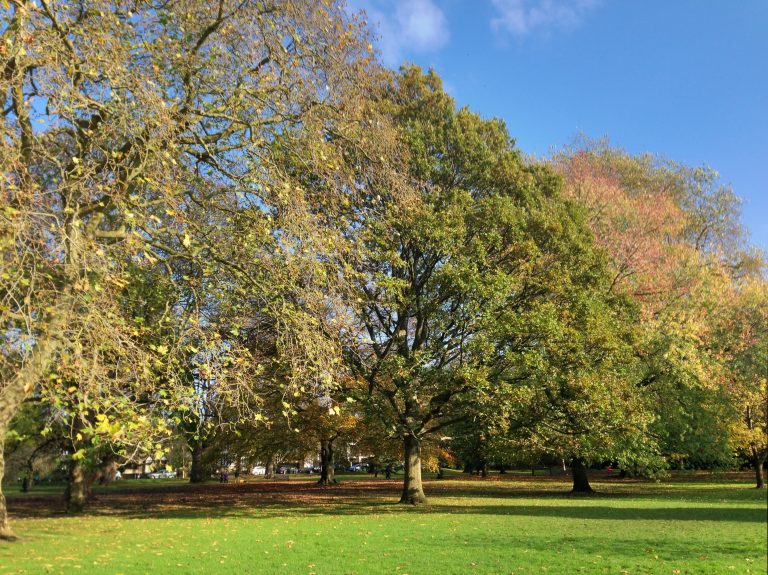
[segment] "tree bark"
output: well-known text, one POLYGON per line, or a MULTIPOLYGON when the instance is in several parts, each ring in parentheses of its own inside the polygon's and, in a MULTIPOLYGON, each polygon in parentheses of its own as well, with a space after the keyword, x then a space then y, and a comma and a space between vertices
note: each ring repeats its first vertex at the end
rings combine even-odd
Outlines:
POLYGON ((114 481, 116 477, 118 469, 118 463, 113 458, 109 457, 103 460, 98 475, 98 483, 101 485, 105 485, 114 481))
POLYGON ((578 494, 590 494, 594 492, 589 483, 586 465, 584 463, 580 458, 573 458, 571 463, 572 467, 573 487, 571 493, 578 494))
MULTIPOLYGON (((16 538, 12 533, 8 519, 5 496, 0 488, 0 540, 15 540, 16 538)), ((4 438, 6 434, 6 430, 4 426, 0 426, 0 485, 4 476, 5 467, 4 456, 4 438)))
POLYGON ((265 464, 265 479, 275 479, 275 468, 274 455, 270 454, 265 464))
POLYGON ((78 512, 83 510, 91 496, 91 489, 95 474, 87 469, 80 460, 73 460, 70 462, 69 469, 68 484, 64 495, 66 506, 68 512, 78 512))
POLYGON ((404 438, 404 476, 403 489, 400 503, 406 503, 415 505, 426 503, 426 497, 423 490, 421 472, 420 441, 416 436, 408 434, 404 438))
POLYGON ((761 489, 765 487, 764 466, 765 459, 755 456, 753 459, 753 466, 755 471, 756 485, 756 489, 761 489))
POLYGON ((192 447, 190 474, 190 483, 201 483, 205 479, 202 467, 203 449, 203 445, 201 441, 195 441, 192 447))
POLYGON ((321 442, 320 454, 321 464, 321 475, 317 485, 331 485, 336 484, 335 473, 333 461, 334 450, 333 445, 333 440, 323 439, 321 442))
MULTIPOLYGON (((29 359, 14 376, 0 387, 0 539, 9 540, 15 539, 11 529, 7 514, 6 500, 1 487, 5 469, 4 454, 4 444, 10 422, 18 411, 21 404, 31 393, 37 383, 49 366, 60 345, 58 340, 53 336, 41 335, 38 340, 29 359)), ((50 334, 57 334, 61 331, 62 325, 60 315, 56 314, 49 323, 47 331, 50 334)))

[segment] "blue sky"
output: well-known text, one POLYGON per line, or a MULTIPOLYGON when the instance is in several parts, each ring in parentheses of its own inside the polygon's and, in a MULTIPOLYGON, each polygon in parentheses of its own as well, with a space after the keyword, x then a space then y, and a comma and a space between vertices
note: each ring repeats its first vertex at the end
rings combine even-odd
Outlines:
POLYGON ((436 69, 459 105, 467 105, 481 115, 503 117, 522 151, 543 157, 553 148, 568 144, 579 132, 591 137, 609 136, 611 142, 633 153, 653 152, 685 164, 712 166, 743 200, 743 221, 754 243, 768 250, 768 0, 349 0, 352 9, 364 8, 378 37, 377 45, 385 64, 396 69, 404 60, 436 69))

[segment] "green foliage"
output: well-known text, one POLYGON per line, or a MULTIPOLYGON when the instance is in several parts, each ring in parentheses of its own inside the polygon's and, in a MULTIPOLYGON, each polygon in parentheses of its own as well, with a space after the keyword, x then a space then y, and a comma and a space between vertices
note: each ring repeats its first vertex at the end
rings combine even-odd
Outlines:
POLYGON ((580 207, 560 197, 560 180, 544 166, 526 164, 514 148, 502 122, 485 120, 465 109, 459 110, 442 90, 438 76, 411 68, 402 70, 382 104, 400 128, 407 150, 411 193, 393 197, 363 221, 356 234, 366 248, 360 261, 356 313, 360 326, 347 345, 355 372, 368 383, 373 405, 370 414, 381 419, 392 435, 427 437, 456 422, 473 417, 489 435, 512 433, 531 448, 572 457, 580 455, 598 459, 614 457, 627 445, 626 438, 640 432, 647 419, 626 381, 631 356, 625 322, 633 322, 633 308, 626 298, 610 295, 603 255, 594 247, 580 207))

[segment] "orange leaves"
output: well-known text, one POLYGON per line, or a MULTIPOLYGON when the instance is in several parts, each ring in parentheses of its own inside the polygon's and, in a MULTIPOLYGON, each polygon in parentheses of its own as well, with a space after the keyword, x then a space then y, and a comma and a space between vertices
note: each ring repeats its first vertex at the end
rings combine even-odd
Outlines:
POLYGON ((684 241, 685 216, 678 203, 679 191, 675 189, 675 175, 669 170, 655 166, 647 156, 631 157, 622 152, 600 146, 557 156, 553 165, 565 177, 565 193, 586 207, 588 221, 598 244, 605 249, 610 258, 614 276, 612 289, 627 292, 641 301, 648 311, 654 311, 685 289, 689 282, 686 269, 693 250, 684 241))

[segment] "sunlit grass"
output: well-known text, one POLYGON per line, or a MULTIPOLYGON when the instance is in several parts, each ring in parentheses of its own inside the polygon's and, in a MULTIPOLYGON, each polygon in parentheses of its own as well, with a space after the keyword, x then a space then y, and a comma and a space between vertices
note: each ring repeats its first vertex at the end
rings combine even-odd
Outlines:
MULTIPOLYGON (((127 481, 100 494, 96 507, 82 516, 69 516, 45 506, 23 507, 14 516, 14 528, 23 539, 13 544, 0 543, 0 573, 214 573, 218 572, 331 574, 560 573, 766 573, 766 494, 738 482, 594 483, 600 493, 593 497, 569 497, 565 480, 461 481, 428 481, 429 506, 416 508, 396 505, 398 482, 353 482, 351 477, 339 488, 316 488, 298 477, 257 492, 248 491, 249 486, 211 484, 198 491, 187 489, 180 481, 148 482, 152 490, 127 481), (125 495, 126 486, 139 487, 139 492, 125 495)), ((11 496, 10 510, 23 499, 11 496)))

